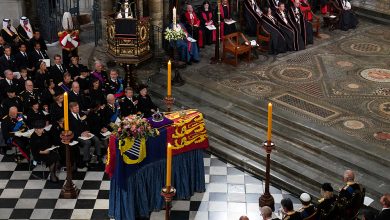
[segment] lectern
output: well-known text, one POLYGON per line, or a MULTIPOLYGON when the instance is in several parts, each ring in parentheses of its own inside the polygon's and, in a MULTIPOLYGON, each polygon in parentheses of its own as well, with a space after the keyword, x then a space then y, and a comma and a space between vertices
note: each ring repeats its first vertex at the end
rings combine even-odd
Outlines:
POLYGON ((128 86, 136 87, 136 74, 132 72, 133 67, 147 60, 152 57, 152 54, 150 44, 150 17, 141 17, 137 19, 129 18, 116 18, 115 14, 112 14, 107 17, 107 32, 108 52, 115 62, 121 65, 125 69, 126 73, 125 80, 128 86))

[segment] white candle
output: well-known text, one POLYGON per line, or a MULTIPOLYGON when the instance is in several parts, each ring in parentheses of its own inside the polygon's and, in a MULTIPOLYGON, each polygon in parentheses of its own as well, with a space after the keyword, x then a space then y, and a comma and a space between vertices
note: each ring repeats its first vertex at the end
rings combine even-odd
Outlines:
POLYGON ((173 28, 175 31, 176 25, 176 9, 174 6, 173 11, 173 28))

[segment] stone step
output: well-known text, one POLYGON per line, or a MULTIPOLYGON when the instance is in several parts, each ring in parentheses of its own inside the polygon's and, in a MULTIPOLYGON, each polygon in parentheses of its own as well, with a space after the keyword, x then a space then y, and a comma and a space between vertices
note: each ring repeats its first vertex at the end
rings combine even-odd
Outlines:
MULTIPOLYGON (((213 137, 209 137, 209 141, 210 145, 209 150, 215 155, 220 158, 225 158, 228 162, 261 179, 264 179, 265 173, 265 165, 257 162, 247 157, 246 157, 244 153, 239 151, 239 149, 235 150, 228 148, 226 144, 218 139, 213 137)), ((296 178, 291 178, 278 171, 271 170, 271 181, 273 185, 280 187, 284 189, 293 194, 298 195, 303 192, 307 192, 313 196, 313 198, 318 199, 319 193, 319 189, 312 190, 311 185, 309 184, 303 184, 296 180, 296 178)))
MULTIPOLYGON (((308 133, 307 131, 301 131, 295 127, 290 126, 286 123, 281 123, 275 118, 273 125, 273 132, 294 143, 299 143, 311 148, 311 150, 327 153, 327 156, 340 161, 347 167, 364 171, 380 178, 384 177, 390 182, 390 173, 379 173, 368 168, 373 168, 383 170, 387 170, 389 166, 378 163, 378 158, 375 157, 371 158, 367 158, 366 152, 354 151, 354 154, 350 154, 350 149, 344 149, 343 147, 348 145, 335 144, 328 142, 326 142, 319 137, 315 138, 311 135, 312 132, 308 133), (315 143, 315 145, 310 145, 307 143, 315 143), (340 154, 335 154, 335 152, 340 152, 340 154), (341 158, 340 155, 344 155, 341 158)), ((266 129, 266 114, 260 114, 252 109, 242 109, 241 106, 235 105, 227 100, 225 100, 201 90, 196 90, 196 88, 185 89, 182 87, 176 89, 185 97, 190 97, 193 95, 187 91, 191 91, 198 96, 202 96, 203 100, 196 100, 196 96, 192 98, 196 101, 196 105, 189 105, 190 107, 197 106, 207 101, 204 100, 212 100, 212 102, 205 103, 208 105, 219 106, 217 109, 225 112, 230 116, 235 116, 241 121, 252 124, 252 126, 256 127, 260 126, 263 130, 266 129), (265 122, 261 124, 259 121, 265 122)), ((187 87, 191 87, 191 85, 186 85, 187 87)))
MULTIPOLYGON (((307 121, 301 121, 299 117, 294 118, 294 121, 290 120, 291 115, 286 115, 286 113, 276 108, 274 108, 273 118, 275 123, 279 123, 281 125, 280 129, 291 129, 296 132, 301 134, 309 135, 310 138, 317 137, 319 141, 326 142, 336 146, 338 146, 362 156, 368 161, 372 161, 376 164, 381 163, 386 169, 390 163, 390 149, 384 148, 383 146, 370 143, 370 148, 366 147, 368 143, 357 142, 355 138, 351 138, 339 131, 328 127, 321 127, 321 130, 315 129, 320 125, 307 121)), ((229 94, 223 93, 216 88, 208 88, 206 83, 201 84, 188 78, 185 86, 176 88, 176 90, 188 96, 193 94, 188 92, 190 90, 196 94, 202 94, 202 99, 204 103, 207 100, 213 100, 207 103, 217 104, 222 103, 221 108, 228 109, 235 112, 237 111, 249 118, 255 119, 254 122, 257 123, 261 120, 256 120, 260 117, 266 119, 267 111, 263 106, 267 106, 267 102, 252 103, 252 100, 241 99, 240 100, 236 94, 229 94)), ((264 127, 267 123, 263 119, 261 123, 264 127)), ((275 132, 278 132, 275 126, 274 127, 275 132)), ((390 172, 388 175, 388 179, 390 179, 390 172)), ((287 133, 286 134, 291 135, 291 133, 287 133)))
MULTIPOLYGON (((211 138, 216 138, 222 143, 228 146, 234 146, 234 150, 249 157, 256 155, 252 160, 256 163, 264 162, 264 154, 263 160, 259 160, 261 151, 260 144, 260 137, 265 137, 265 127, 259 123, 247 118, 236 118, 235 111, 232 113, 237 106, 227 104, 215 97, 211 99, 215 105, 217 103, 224 105, 226 112, 222 112, 219 108, 204 107, 204 105, 211 105, 203 100, 196 100, 189 94, 179 91, 183 93, 179 97, 186 97, 176 101, 177 106, 198 106, 205 115, 207 122, 207 127, 211 138), (240 140, 245 140, 246 144, 234 143, 238 135, 240 140), (231 140, 226 140, 227 136, 231 140), (214 123, 215 126, 209 126, 214 123), (228 121, 224 120, 229 117, 228 121), (218 133, 222 131, 226 133, 218 133), (228 134, 232 131, 236 132, 228 134), (249 120, 253 121, 248 123, 249 120), (245 123, 249 124, 248 127, 245 123)), ((277 132, 274 141, 279 145, 278 150, 272 158, 273 162, 273 170, 275 169, 284 171, 288 170, 290 175, 294 174, 291 178, 299 178, 299 184, 309 184, 312 191, 318 191, 319 185, 324 181, 335 183, 339 182, 339 178, 334 178, 341 175, 343 171, 347 167, 332 160, 327 160, 327 155, 321 155, 321 151, 328 146, 325 145, 318 148, 308 145, 302 147, 294 142, 283 140, 277 132), (302 166, 296 166, 303 163, 307 167, 304 175, 288 169, 292 167, 296 170, 303 170, 302 166), (284 163, 291 165, 286 167, 284 163), (317 158, 318 154, 322 157, 317 158), (317 178, 323 176, 324 178, 317 178)), ((367 186, 369 193, 373 192, 374 198, 379 196, 379 192, 375 192, 372 188, 376 189, 380 184, 375 178, 371 178, 369 174, 363 174, 365 181, 361 183, 367 186), (367 179, 372 179, 372 181, 367 181, 367 179)), ((165 90, 163 87, 152 84, 156 94, 163 94, 165 90)), ((204 98, 205 91, 194 91, 191 89, 193 93, 204 98)), ((318 139, 317 142, 323 144, 321 139, 318 139)), ((230 162, 229 157, 222 157, 230 162)), ((277 125, 273 129, 278 130, 277 125)), ((332 155, 333 151, 328 153, 332 155)), ((281 125, 282 128, 286 127, 281 125)), ((285 189, 289 189, 290 186, 285 189)))

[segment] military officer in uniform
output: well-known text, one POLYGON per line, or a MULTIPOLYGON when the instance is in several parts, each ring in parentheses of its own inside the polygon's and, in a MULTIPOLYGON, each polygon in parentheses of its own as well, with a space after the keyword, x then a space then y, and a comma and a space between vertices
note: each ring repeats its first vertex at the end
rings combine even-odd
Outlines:
POLYGON ((105 127, 108 127, 110 123, 115 123, 120 116, 120 107, 118 103, 117 103, 113 94, 108 94, 107 97, 107 103, 104 108, 104 113, 105 127))
POLYGON ((2 118, 1 128, 4 139, 7 144, 11 144, 15 145, 23 156, 24 157, 29 160, 29 154, 27 150, 28 139, 25 137, 19 137, 15 136, 15 132, 25 132, 29 129, 25 123, 25 116, 21 114, 23 113, 17 111, 19 110, 14 106, 9 109, 8 114, 2 118))
POLYGON ((334 190, 330 183, 324 183, 321 187, 321 194, 322 198, 318 201, 317 209, 317 213, 318 219, 325 220, 333 220, 336 218, 336 214, 337 210, 335 203, 336 201, 336 197, 333 193, 334 190))
POLYGON ((351 170, 345 170, 343 178, 345 185, 339 192, 337 200, 337 206, 342 219, 352 219, 357 216, 359 210, 363 204, 364 199, 365 195, 365 190, 363 186, 355 181, 355 173, 351 170))
POLYGON ((124 89, 123 80, 118 77, 118 73, 117 70, 111 70, 109 74, 109 79, 106 83, 106 94, 112 94, 118 99, 123 97, 124 93, 124 89))
POLYGON ((70 13, 69 12, 65 12, 63 16, 62 25, 63 25, 64 31, 58 33, 59 41, 62 47, 62 51, 63 63, 66 67, 69 66, 70 62, 70 58, 74 56, 78 56, 78 48, 80 44, 79 34, 79 30, 73 30, 73 26, 72 17, 70 13))
POLYGON ((37 99, 39 103, 40 101, 40 96, 37 90, 39 90, 34 88, 33 83, 31 80, 27 80, 25 83, 25 90, 20 93, 20 97, 21 97, 23 103, 23 107, 24 109, 28 109, 30 105, 30 102, 35 99, 36 101, 37 99))
POLYGON ((125 97, 124 97, 120 100, 121 116, 122 117, 126 117, 132 114, 137 114, 138 110, 137 107, 138 101, 134 95, 133 89, 131 87, 127 87, 125 90, 125 97))
POLYGON ((300 196, 300 200, 302 204, 302 206, 300 210, 299 211, 301 215, 302 219, 309 219, 313 218, 316 214, 316 209, 312 203, 311 202, 311 198, 309 194, 307 193, 302 193, 300 196))

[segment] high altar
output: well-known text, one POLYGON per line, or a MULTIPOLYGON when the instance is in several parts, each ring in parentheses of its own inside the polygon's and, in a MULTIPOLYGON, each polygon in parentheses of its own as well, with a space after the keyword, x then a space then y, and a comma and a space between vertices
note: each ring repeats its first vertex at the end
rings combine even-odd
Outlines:
POLYGON ((137 80, 135 75, 132 71, 133 66, 136 66, 152 57, 152 54, 150 44, 150 36, 151 19, 148 17, 143 17, 142 10, 138 10, 138 5, 142 0, 128 2, 124 0, 115 13, 109 15, 106 19, 107 25, 106 24, 107 40, 108 46, 107 50, 112 59, 123 67, 126 73, 125 79, 127 86, 135 86, 137 80), (126 8, 126 12, 122 9, 126 8))

